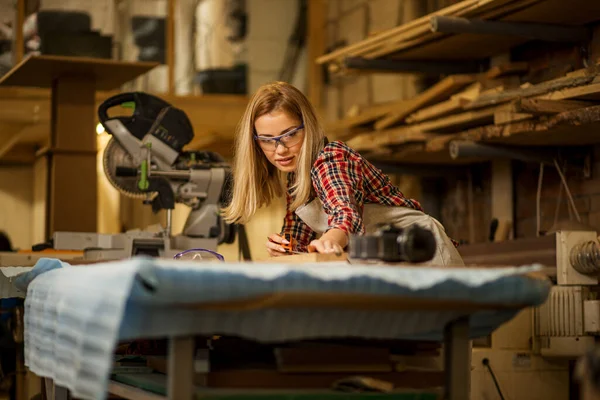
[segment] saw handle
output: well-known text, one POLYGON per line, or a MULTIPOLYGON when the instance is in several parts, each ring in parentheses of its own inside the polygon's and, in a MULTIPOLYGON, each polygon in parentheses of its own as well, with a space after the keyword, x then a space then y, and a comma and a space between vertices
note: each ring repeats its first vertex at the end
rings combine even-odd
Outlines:
POLYGON ((109 119, 107 112, 109 109, 127 102, 136 102, 136 98, 135 93, 132 92, 128 93, 124 93, 118 94, 108 99, 101 104, 98 108, 98 113, 99 121, 102 123, 109 119))

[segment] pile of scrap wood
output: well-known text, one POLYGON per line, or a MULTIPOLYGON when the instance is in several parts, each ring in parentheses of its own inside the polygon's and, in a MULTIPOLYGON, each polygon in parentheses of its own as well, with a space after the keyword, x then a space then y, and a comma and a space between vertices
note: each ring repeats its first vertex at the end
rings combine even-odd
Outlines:
MULTIPOLYGON (((507 33, 496 32, 494 36, 487 34, 459 33, 440 32, 440 21, 445 20, 458 21, 459 24, 469 24, 469 21, 493 21, 508 24, 540 24, 569 26, 569 35, 592 33, 582 25, 596 21, 600 11, 600 2, 584 0, 477 0, 464 0, 450 6, 407 23, 368 37, 363 40, 335 50, 316 59, 318 64, 327 64, 331 72, 344 73, 349 68, 346 64, 347 59, 376 60, 388 59, 399 60, 443 60, 464 61, 480 59, 505 52, 511 48, 529 41, 532 36, 509 31, 522 28, 506 27, 507 33)), ((555 29, 548 28, 547 34, 537 32, 538 36, 557 36, 562 34, 555 29)))
POLYGON ((454 139, 467 139, 531 145, 574 145, 600 142, 600 135, 589 129, 591 124, 600 123, 600 89, 600 69, 596 66, 571 72, 561 77, 533 85, 529 83, 520 84, 519 75, 527 70, 521 62, 493 68, 486 73, 474 75, 453 75, 445 78, 413 98, 369 107, 354 115, 328 125, 329 131, 337 138, 346 140, 349 145, 359 151, 383 157, 391 154, 398 160, 407 148, 411 151, 447 151, 447 144, 454 139))

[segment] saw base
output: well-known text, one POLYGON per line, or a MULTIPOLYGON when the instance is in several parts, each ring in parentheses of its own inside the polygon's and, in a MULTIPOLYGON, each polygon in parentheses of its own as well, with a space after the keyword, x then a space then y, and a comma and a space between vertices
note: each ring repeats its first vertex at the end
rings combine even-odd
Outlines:
POLYGON ((168 258, 173 258, 176 254, 189 249, 203 249, 217 251, 218 238, 194 238, 181 235, 170 237, 151 232, 141 231, 135 231, 118 234, 107 234, 72 232, 58 232, 53 235, 54 250, 60 250, 83 251, 85 260, 99 261, 124 259, 144 255, 151 257, 168 258))

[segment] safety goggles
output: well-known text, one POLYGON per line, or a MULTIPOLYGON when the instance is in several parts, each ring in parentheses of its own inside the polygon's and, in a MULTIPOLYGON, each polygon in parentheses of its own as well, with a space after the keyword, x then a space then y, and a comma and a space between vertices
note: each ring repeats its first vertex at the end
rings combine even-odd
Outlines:
POLYGON ((189 249, 176 254, 173 258, 179 260, 202 261, 219 261, 224 262, 224 257, 220 254, 212 250, 196 248, 197 249, 189 249))
POLYGON ((256 135, 254 137, 257 142, 262 149, 266 151, 276 151, 278 144, 282 144, 284 147, 288 148, 296 145, 302 141, 303 137, 300 131, 305 128, 303 122, 301 125, 279 136, 273 137, 260 136, 256 135))

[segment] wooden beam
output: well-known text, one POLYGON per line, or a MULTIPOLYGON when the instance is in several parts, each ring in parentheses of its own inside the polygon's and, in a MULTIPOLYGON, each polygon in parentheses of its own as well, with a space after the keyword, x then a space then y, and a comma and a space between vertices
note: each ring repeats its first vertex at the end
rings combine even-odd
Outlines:
POLYGON ((14 38, 14 63, 16 64, 21 62, 24 56, 24 40, 23 29, 25 18, 25 4, 26 0, 16 0, 16 8, 15 23, 13 28, 14 38))
POLYGON ((468 102, 468 100, 457 97, 422 109, 409 116, 405 121, 409 124, 416 123, 433 119, 451 114, 461 110, 468 102))
POLYGON ((174 23, 176 8, 176 0, 168 0, 168 5, 166 27, 166 60, 168 71, 168 94, 175 94, 175 27, 174 23))
POLYGON ((31 124, 24 127, 20 130, 13 134, 5 140, 0 143, 0 159, 4 158, 18 143, 23 142, 27 138, 39 132, 39 125, 31 124))
POLYGON ((472 75, 452 75, 442 80, 430 88, 421 93, 406 103, 406 105, 391 112, 384 118, 375 123, 376 130, 382 130, 392 126, 402 121, 408 116, 414 112, 422 108, 438 101, 446 100, 450 96, 470 84, 476 80, 476 76, 472 75))
POLYGON ((526 62, 512 62, 508 63, 494 66, 486 73, 486 78, 491 80, 499 78, 503 76, 517 74, 523 74, 529 71, 529 64, 526 62))
POLYGON ((567 111, 592 106, 598 103, 585 101, 571 100, 551 100, 537 99, 523 98, 515 101, 511 106, 511 111, 517 113, 526 113, 538 115, 547 115, 556 114, 567 111))
POLYGON ((323 88, 323 70, 321 65, 316 63, 316 59, 325 53, 327 37, 326 26, 328 1, 324 0, 312 0, 308 2, 308 41, 307 48, 308 58, 308 95, 309 99, 318 112, 322 108, 323 88))
POLYGON ((0 158, 0 165, 6 166, 7 165, 31 165, 35 162, 35 158, 36 146, 29 144, 24 144, 18 143, 2 158, 0 158))
POLYGON ((51 126, 51 146, 47 154, 49 169, 49 188, 47 206, 48 223, 46 237, 50 237, 56 231, 83 232, 97 232, 97 207, 96 138, 94 127, 96 118, 95 95, 95 80, 73 78, 64 76, 54 82, 52 101, 53 124, 51 126))

